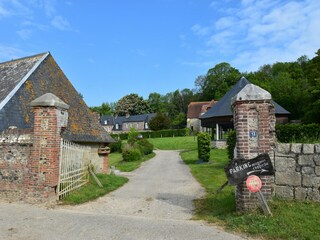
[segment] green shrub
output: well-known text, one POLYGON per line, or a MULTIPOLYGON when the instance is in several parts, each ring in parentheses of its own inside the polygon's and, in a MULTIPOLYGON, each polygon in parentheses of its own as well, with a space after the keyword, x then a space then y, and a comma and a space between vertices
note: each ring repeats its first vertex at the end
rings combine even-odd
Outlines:
POLYGON ((140 135, 138 131, 134 128, 131 128, 129 133, 128 134, 128 140, 127 142, 131 145, 133 146, 135 142, 139 140, 138 137, 140 135))
POLYGON ((118 134, 110 134, 110 136, 116 140, 127 140, 128 138, 128 133, 120 133, 118 134))
POLYGON ((122 142, 123 141, 119 140, 115 142, 110 144, 109 146, 112 153, 113 152, 120 152, 121 154, 122 150, 122 142))
POLYGON ((282 125, 278 124, 280 125, 276 125, 276 133, 277 139, 279 142, 286 143, 297 142, 304 143, 308 143, 319 142, 320 138, 320 124, 286 124, 282 125))
POLYGON ((227 135, 228 133, 227 140, 227 148, 228 156, 229 160, 233 160, 234 158, 234 149, 236 145, 236 132, 237 131, 229 129, 227 135))
POLYGON ((138 148, 133 148, 134 147, 130 148, 126 148, 125 150, 123 150, 122 154, 123 160, 128 162, 140 160, 142 156, 142 154, 138 148))
POLYGON ((209 134, 204 132, 199 132, 198 135, 198 158, 206 162, 208 162, 210 157, 210 152, 211 146, 210 148, 211 142, 211 138, 209 134))
POLYGON ((153 151, 153 144, 152 144, 146 139, 141 139, 135 143, 138 145, 138 146, 142 154, 143 153, 145 155, 151 154, 153 151))

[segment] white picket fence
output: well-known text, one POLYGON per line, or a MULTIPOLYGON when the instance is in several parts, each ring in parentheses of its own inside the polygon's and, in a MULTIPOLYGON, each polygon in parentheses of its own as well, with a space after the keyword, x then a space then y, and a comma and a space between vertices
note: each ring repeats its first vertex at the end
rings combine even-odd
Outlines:
POLYGON ((89 175, 88 169, 89 161, 89 156, 91 149, 90 147, 84 146, 62 139, 61 138, 60 161, 60 167, 58 189, 58 198, 61 199, 68 195, 72 191, 82 186, 87 183, 89 175))

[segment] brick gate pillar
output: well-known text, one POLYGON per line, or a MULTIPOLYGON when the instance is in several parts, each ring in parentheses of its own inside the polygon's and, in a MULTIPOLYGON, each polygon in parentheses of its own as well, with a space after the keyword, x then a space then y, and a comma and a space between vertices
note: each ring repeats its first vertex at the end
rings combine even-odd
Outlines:
MULTIPOLYGON (((253 84, 247 84, 239 93, 232 98, 232 103, 234 118, 234 127, 236 131, 237 138, 236 143, 236 158, 250 159, 264 153, 270 154, 272 153, 271 148, 275 142, 274 130, 275 128, 275 112, 274 107, 271 102, 271 94, 265 90, 253 84)), ((256 194, 249 192, 244 182, 236 186, 236 207, 238 211, 245 211, 257 208, 259 204, 256 194)), ((273 176, 261 176, 262 183, 262 187, 261 191, 266 199, 270 199, 272 195, 272 186, 273 176)))
POLYGON ((26 200, 30 202, 50 202, 56 199, 56 193, 59 176, 59 165, 61 133, 61 129, 67 125, 68 112, 66 110, 70 107, 54 95, 48 92, 30 103, 33 108, 34 114, 34 137, 32 154, 32 158, 28 164, 29 173, 29 177, 26 183, 26 200))

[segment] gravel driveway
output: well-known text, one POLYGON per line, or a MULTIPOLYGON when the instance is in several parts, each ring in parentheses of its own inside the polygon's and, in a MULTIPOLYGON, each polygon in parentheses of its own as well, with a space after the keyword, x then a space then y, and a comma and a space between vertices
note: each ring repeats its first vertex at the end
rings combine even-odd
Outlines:
POLYGON ((199 221, 191 221, 193 207, 192 200, 201 197, 205 192, 191 175, 189 169, 180 159, 178 151, 156 151, 156 157, 144 163, 140 168, 126 176, 131 180, 121 188, 92 202, 73 207, 69 206, 64 206, 48 209, 22 204, 0 204, 0 239, 128 239, 200 239, 241 239, 240 237, 226 233, 222 230, 199 221))

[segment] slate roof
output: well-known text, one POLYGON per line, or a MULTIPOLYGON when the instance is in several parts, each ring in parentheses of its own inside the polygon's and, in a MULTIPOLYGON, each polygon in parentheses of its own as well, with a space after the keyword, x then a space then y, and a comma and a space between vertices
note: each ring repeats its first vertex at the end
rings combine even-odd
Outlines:
POLYGON ((188 106, 187 118, 191 119, 192 118, 199 118, 200 115, 205 112, 210 108, 217 102, 213 100, 212 101, 200 102, 191 102, 188 106))
MULTIPOLYGON (((205 119, 219 117, 232 117, 233 115, 231 108, 231 100, 233 96, 234 96, 242 90, 246 85, 250 83, 244 76, 218 101, 218 102, 204 114, 199 118, 201 119, 205 119)), ((290 113, 274 101, 272 100, 273 105, 274 103, 275 109, 275 113, 278 114, 289 115, 290 113)))
POLYGON ((68 112, 69 116, 67 129, 63 132, 63 138, 77 142, 102 142, 106 143, 115 141, 110 136, 103 128, 100 124, 98 119, 90 110, 78 92, 64 74, 49 52, 40 54, 11 61, 0 63, 0 131, 4 131, 11 126, 15 126, 19 129, 33 129, 33 115, 30 104, 33 100, 47 93, 52 93, 70 106, 68 112))
POLYGON ((101 124, 104 125, 111 125, 116 126, 114 125, 119 124, 120 129, 113 129, 116 130, 121 130, 123 123, 128 122, 148 122, 157 114, 153 113, 147 113, 149 114, 131 115, 129 117, 123 116, 117 116, 117 117, 109 115, 105 115, 101 116, 100 121, 101 124))

